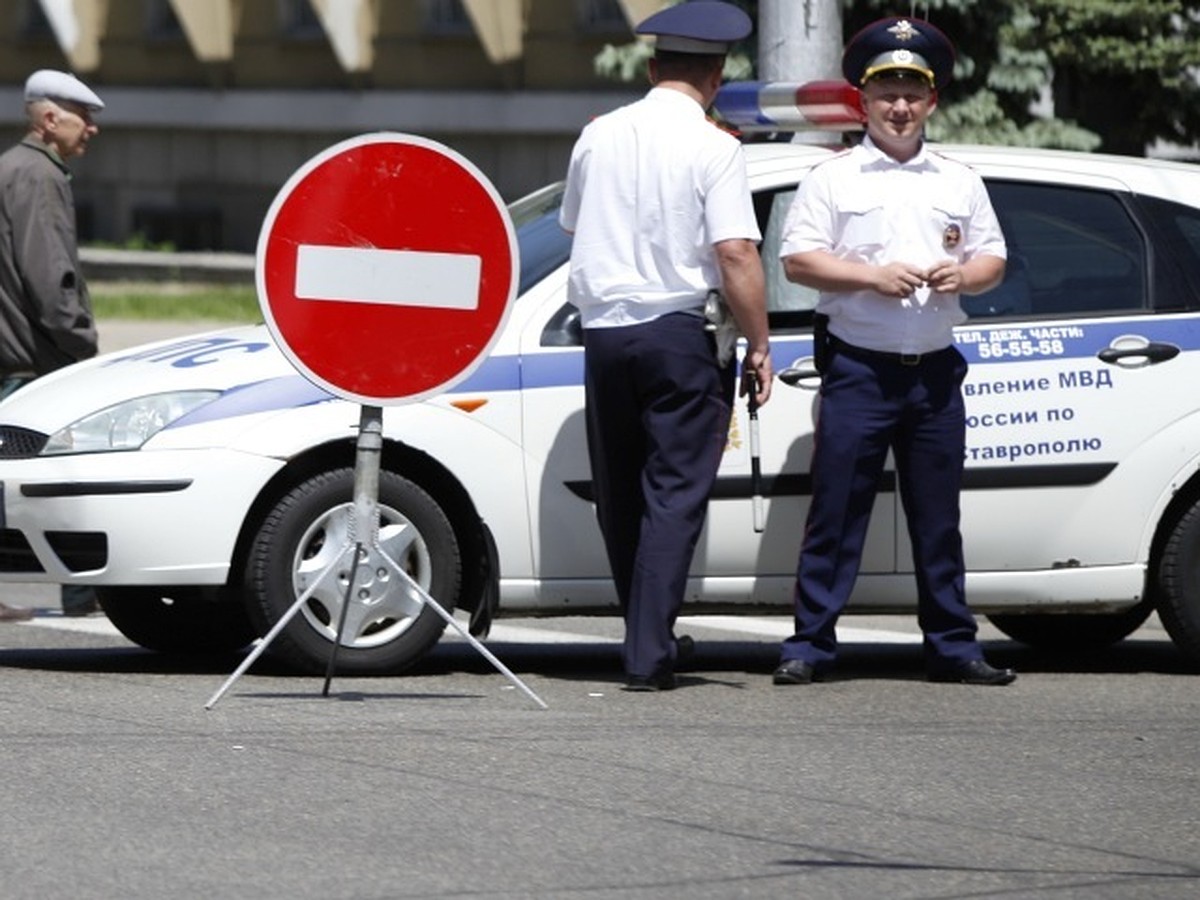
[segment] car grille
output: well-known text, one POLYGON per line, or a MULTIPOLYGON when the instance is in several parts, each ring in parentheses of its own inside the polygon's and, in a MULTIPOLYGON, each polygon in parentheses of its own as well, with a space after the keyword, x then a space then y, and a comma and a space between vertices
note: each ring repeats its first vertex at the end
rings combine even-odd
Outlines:
MULTIPOLYGON (((100 532, 47 531, 45 535, 46 540, 63 565, 71 572, 85 572, 103 569, 107 565, 108 557, 107 534, 100 532)), ((45 570, 25 536, 19 529, 0 528, 0 572, 13 573, 41 573, 45 570)))
POLYGON ((48 436, 39 432, 13 426, 0 426, 0 459, 18 459, 31 458, 37 456, 48 442, 48 436))
POLYGON ((7 572, 40 572, 44 570, 33 551, 23 533, 14 529, 0 529, 0 571, 7 572))

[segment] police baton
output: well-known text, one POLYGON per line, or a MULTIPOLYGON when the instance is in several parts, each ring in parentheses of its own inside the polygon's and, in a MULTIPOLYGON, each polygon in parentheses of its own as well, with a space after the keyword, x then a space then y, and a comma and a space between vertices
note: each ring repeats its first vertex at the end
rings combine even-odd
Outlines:
POLYGON ((764 532, 763 511, 763 499, 761 491, 761 476, 757 393, 759 388, 757 373, 748 372, 748 419, 750 451, 753 528, 756 534, 764 532))

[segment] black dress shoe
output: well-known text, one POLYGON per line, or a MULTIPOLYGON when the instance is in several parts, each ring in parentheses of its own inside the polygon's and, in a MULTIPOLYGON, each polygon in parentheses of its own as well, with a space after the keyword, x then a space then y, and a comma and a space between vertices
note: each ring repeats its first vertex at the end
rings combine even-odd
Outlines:
POLYGON ((677 682, 673 672, 650 676, 629 676, 623 689, 630 692, 653 692, 673 690, 677 686, 677 682))
POLYGON ((810 684, 815 680, 815 670, 811 664, 802 660, 787 660, 779 665, 773 672, 773 684, 778 685, 787 685, 810 684))
POLYGON ((1016 680, 1017 675, 1014 670, 1007 668, 999 669, 992 666, 983 660, 975 660, 950 669, 934 671, 930 675, 930 680, 935 682, 958 683, 974 685, 997 686, 1007 685, 1016 680))

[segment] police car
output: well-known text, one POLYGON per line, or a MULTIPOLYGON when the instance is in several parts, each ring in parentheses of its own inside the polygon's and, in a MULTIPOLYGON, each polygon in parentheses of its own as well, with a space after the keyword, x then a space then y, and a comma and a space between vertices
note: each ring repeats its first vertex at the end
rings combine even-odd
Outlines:
MULTIPOLYGON (((993 292, 962 300, 971 318, 955 335, 967 362, 968 442, 963 507, 969 602, 1008 635, 1031 644, 1073 649, 1119 641, 1156 610, 1182 653, 1200 661, 1200 166, 1137 159, 1013 148, 940 146, 984 176, 1010 246, 1007 277, 993 292)), ((360 407, 332 396, 298 375, 261 325, 162 342, 87 361, 39 380, 0 404, 0 580, 94 584, 111 621, 135 643, 169 653, 241 648, 278 621, 347 541, 360 407)), ((519 292, 504 329, 481 366, 447 393, 384 410, 380 529, 406 572, 445 607, 470 612, 473 633, 484 634, 495 616, 618 613, 593 506, 584 430, 581 338, 577 315, 565 298, 569 239, 557 225, 558 185, 513 204, 521 264, 519 292)), ((762 231, 777 387, 758 419, 761 480, 753 478, 747 409, 738 406, 689 585, 690 613, 789 612, 797 551, 811 493, 808 472, 819 377, 812 365, 812 292, 785 281, 777 259, 782 220, 798 181, 834 150, 814 145, 766 141, 745 146, 762 231), (764 530, 753 529, 756 492, 763 496, 764 530)), ((902 612, 916 608, 909 540, 891 469, 878 496, 851 612, 902 612)), ((405 614, 361 615, 337 654, 339 671, 362 674, 399 672, 425 654, 443 634, 443 620, 426 606, 405 614)), ((313 592, 269 649, 302 670, 323 672, 336 636, 344 586, 329 583, 313 592)), ((770 109, 755 101, 754 124, 769 130, 804 104, 776 86, 770 109)), ((403 587, 381 578, 363 589, 376 598, 403 587)))

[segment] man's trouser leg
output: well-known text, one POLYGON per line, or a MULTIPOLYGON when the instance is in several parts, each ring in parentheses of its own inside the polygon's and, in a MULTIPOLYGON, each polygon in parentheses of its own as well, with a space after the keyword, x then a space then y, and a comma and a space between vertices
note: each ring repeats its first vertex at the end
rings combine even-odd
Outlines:
POLYGON ((884 391, 876 365, 835 351, 831 356, 822 386, 811 469, 812 497, 799 557, 795 595, 795 634, 783 643, 781 660, 803 660, 818 669, 829 666, 837 655, 836 623, 850 596, 859 571, 869 521, 897 413, 896 402, 884 391))

